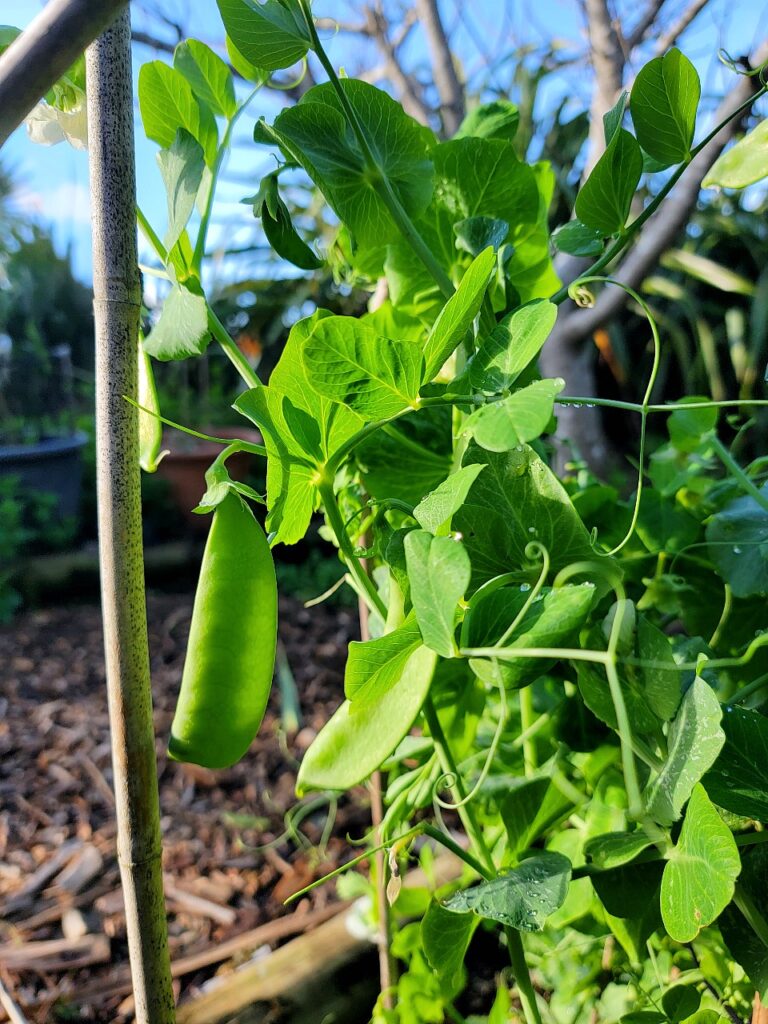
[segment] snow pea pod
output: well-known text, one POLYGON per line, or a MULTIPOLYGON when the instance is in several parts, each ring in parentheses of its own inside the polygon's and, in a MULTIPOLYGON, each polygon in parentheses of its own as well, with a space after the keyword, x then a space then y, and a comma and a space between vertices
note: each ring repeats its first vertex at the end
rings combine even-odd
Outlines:
POLYGON ((241 498, 232 491, 216 508, 206 545, 193 610, 187 654, 168 749, 171 758, 215 769, 230 767, 245 754, 262 721, 273 677, 277 628, 277 590, 274 564, 265 533, 241 498))

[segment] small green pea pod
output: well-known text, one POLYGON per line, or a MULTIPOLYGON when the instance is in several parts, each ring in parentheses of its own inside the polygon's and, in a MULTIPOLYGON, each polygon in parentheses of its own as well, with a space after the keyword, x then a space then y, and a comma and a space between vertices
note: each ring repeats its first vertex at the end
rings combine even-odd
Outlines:
POLYGON ((261 723, 268 699, 274 670, 277 628, 277 588, 273 558, 263 530, 241 498, 232 491, 216 508, 206 545, 193 610, 187 654, 168 748, 171 759, 219 769, 231 766, 244 756, 261 723))

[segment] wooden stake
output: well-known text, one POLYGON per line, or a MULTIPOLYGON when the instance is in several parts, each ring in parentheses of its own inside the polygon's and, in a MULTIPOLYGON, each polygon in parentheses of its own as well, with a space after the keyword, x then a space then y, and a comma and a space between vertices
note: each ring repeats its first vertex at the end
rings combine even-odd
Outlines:
POLYGON ((86 52, 96 348, 97 487, 99 511, 99 541, 107 681, 118 830, 117 848, 125 899, 130 959, 138 1024, 173 1024, 174 1013, 161 868, 161 838, 149 667, 142 547, 137 410, 123 398, 137 394, 137 354, 141 288, 138 268, 135 213, 136 202, 130 31, 130 13, 126 10, 86 52))

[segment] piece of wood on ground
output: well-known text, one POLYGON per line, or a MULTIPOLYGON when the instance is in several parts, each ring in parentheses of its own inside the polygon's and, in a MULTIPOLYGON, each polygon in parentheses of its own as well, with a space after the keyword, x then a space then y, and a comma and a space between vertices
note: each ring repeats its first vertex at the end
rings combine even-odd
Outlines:
POLYGON ((99 934, 90 934, 76 940, 62 939, 35 941, 18 944, 10 943, 0 946, 0 965, 9 970, 59 971, 79 968, 98 963, 108 962, 110 958, 110 943, 106 936, 99 934))
MULTIPOLYGON (((358 909, 353 905, 332 917, 313 931, 305 933, 266 956, 250 961, 229 974, 214 979, 205 986, 201 993, 177 1009, 177 1024, 213 1024, 256 1003, 287 999, 295 1004, 310 987, 314 990, 319 981, 330 976, 344 964, 354 960, 373 948, 374 936, 369 935, 361 924, 358 909)), ((450 853, 436 857, 429 879, 419 867, 407 873, 403 883, 405 887, 439 887, 459 877, 463 868, 462 862, 450 853)))
POLYGON ((104 865, 103 857, 96 846, 92 844, 87 844, 81 850, 54 879, 49 891, 51 895, 70 894, 76 894, 83 889, 102 872, 104 865))
POLYGON ((19 891, 6 902, 0 909, 0 916, 4 917, 9 916, 30 905, 35 894, 47 884, 49 880, 63 868, 83 845, 81 840, 70 840, 62 844, 58 850, 33 873, 19 891))

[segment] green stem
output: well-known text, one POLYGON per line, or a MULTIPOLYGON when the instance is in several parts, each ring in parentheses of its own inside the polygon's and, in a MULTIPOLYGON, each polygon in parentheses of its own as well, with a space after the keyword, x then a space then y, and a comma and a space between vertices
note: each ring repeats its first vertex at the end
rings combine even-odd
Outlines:
MULTIPOLYGON (((750 399, 734 399, 730 400, 690 402, 682 401, 660 404, 652 404, 645 407, 646 412, 668 414, 680 409, 738 408, 744 406, 768 406, 768 400, 750 399)), ((567 396, 556 396, 555 404, 580 407, 603 407, 642 413, 644 406, 638 403, 609 399, 602 399, 595 397, 567 396)))
POLYGON ((768 673, 754 680, 740 689, 730 698, 725 702, 729 705, 739 704, 755 693, 760 691, 768 685, 768 673))
POLYGON ((535 725, 536 719, 533 703, 533 697, 532 686, 526 686, 519 691, 521 725, 522 733, 526 737, 523 741, 523 756, 526 776, 532 776, 536 771, 538 766, 536 745, 534 735, 531 731, 535 725))
POLYGON ((359 145, 367 169, 373 178, 373 187, 388 210, 400 232, 436 282, 445 298, 450 298, 455 290, 449 277, 424 241, 395 193, 384 170, 378 161, 370 145, 365 129, 340 82, 335 70, 326 53, 318 36, 307 0, 298 0, 312 41, 312 47, 328 76, 329 80, 337 95, 342 109, 359 145))
POLYGON ((210 306, 208 304, 208 324, 211 332, 218 343, 237 370, 244 382, 251 388, 261 387, 261 382, 240 350, 210 306))
POLYGON ((168 254, 166 249, 159 237, 154 230, 140 207, 137 204, 136 211, 137 219, 140 229, 162 263, 166 265, 168 261, 168 254))
POLYGON ((484 867, 483 875, 490 880, 496 876, 496 869, 491 855, 480 828, 475 820, 473 809, 469 803, 462 803, 466 796, 466 790, 461 776, 449 746, 432 699, 428 697, 423 708, 423 712, 433 739, 440 763, 446 775, 450 776, 453 780, 450 788, 454 790, 458 813, 465 831, 471 843, 484 867))
POLYGON ((323 477, 318 485, 318 488, 329 524, 336 538, 340 550, 349 569, 357 582, 361 594, 369 605, 374 610, 386 621, 387 608, 370 577, 361 564, 350 541, 336 498, 331 480, 327 477, 323 477))
POLYGON ((742 489, 748 494, 764 509, 768 512, 768 497, 758 488, 732 456, 728 449, 715 434, 710 434, 708 440, 719 459, 737 481, 742 489))
POLYGON ((516 982, 520 1000, 526 1020, 530 1024, 541 1024, 541 1018, 526 961, 524 948, 520 932, 509 926, 505 926, 504 930, 507 940, 510 959, 516 982))
MULTIPOLYGON (((455 780, 451 787, 455 792, 454 801, 464 829, 484 868, 483 875, 488 880, 495 878, 497 874, 493 859, 482 832, 475 819, 470 803, 465 802, 466 791, 432 700, 429 696, 422 708, 444 772, 455 780)), ((527 1024, 541 1024, 541 1021, 520 935, 515 929, 505 928, 510 958, 527 1024)))
MULTIPOLYGON (((743 102, 710 132, 691 152, 687 160, 679 166, 654 198, 642 212, 603 255, 586 271, 587 275, 599 274, 628 246, 640 229, 655 212, 694 159, 726 125, 750 107, 763 95, 768 91, 768 86, 764 86, 743 102)), ((568 296, 570 286, 564 286, 552 296, 551 301, 556 304, 561 304, 568 296)))
POLYGON ((248 95, 229 120, 221 143, 217 151, 215 160, 211 175, 210 186, 197 235, 192 261, 192 268, 199 276, 202 262, 205 255, 205 249, 208 229, 212 213, 216 186, 223 162, 229 148, 234 128, 238 120, 263 85, 259 84, 248 95))

